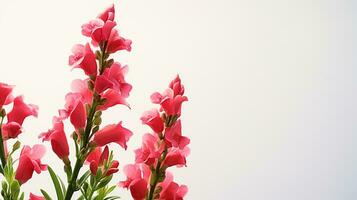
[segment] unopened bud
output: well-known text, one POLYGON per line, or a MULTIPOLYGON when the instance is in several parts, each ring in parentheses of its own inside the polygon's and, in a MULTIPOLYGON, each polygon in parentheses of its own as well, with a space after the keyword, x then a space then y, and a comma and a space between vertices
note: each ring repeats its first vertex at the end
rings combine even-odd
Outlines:
POLYGON ((12 152, 13 151, 14 152, 20 148, 21 144, 21 142, 17 141, 13 144, 12 152))
POLYGON ((96 117, 100 117, 102 115, 102 111, 97 111, 94 116, 96 117))
POLYGON ((6 112, 5 109, 2 108, 0 112, 0 117, 2 117, 2 118, 6 116, 6 112))
POLYGON ((106 62, 106 67, 110 67, 114 62, 114 61, 115 60, 111 59, 107 61, 106 62))
POLYGON ((98 125, 99 126, 102 122, 102 121, 101 117, 96 117, 93 122, 94 125, 98 125))
POLYGON ((97 60, 101 59, 101 53, 98 49, 95 53, 96 57, 97 60))
POLYGON ((88 87, 92 92, 94 88, 94 86, 93 81, 89 80, 87 83, 88 87))

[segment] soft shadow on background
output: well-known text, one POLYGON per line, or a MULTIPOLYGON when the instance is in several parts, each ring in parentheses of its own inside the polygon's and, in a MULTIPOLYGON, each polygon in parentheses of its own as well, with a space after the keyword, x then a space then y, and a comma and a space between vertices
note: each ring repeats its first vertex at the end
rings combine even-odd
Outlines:
MULTIPOLYGON (((153 107, 148 96, 155 91, 162 91, 178 72, 181 76, 190 101, 183 106, 183 133, 191 138, 192 153, 188 159, 188 168, 174 169, 177 182, 189 185, 187 199, 194 200, 204 199, 285 200, 351 200, 356 199, 357 171, 357 125, 356 121, 357 111, 357 57, 357 30, 356 1, 340 0, 253 0, 249 1, 237 0, 152 0, 148 1, 130 0, 115 1, 117 12, 116 18, 122 35, 133 40, 133 49, 131 53, 116 54, 117 59, 130 67, 128 80, 135 87, 129 100, 132 110, 123 107, 111 109, 104 115, 106 124, 121 121, 135 133, 126 152, 114 145, 121 167, 134 161, 132 150, 139 146, 143 134, 150 129, 142 125, 139 119, 142 112, 153 107)), ((0 0, 0 81, 16 85, 16 92, 25 95, 27 101, 40 105, 40 118, 25 121, 25 131, 20 138, 30 144, 38 143, 37 135, 51 127, 51 119, 64 104, 64 95, 69 91, 71 79, 83 77, 80 71, 71 71, 67 64, 71 47, 76 43, 82 43, 87 40, 79 33, 81 25, 94 17, 114 1, 90 1, 0 0)), ((48 173, 41 173, 24 185, 24 190, 40 194, 39 188, 50 188, 48 173)), ((50 150, 50 146, 46 144, 49 150, 44 161, 61 172, 61 163, 50 150)), ((130 199, 128 192, 121 189, 117 193, 125 199, 130 199)), ((121 173, 116 176, 116 182, 125 178, 121 173)))

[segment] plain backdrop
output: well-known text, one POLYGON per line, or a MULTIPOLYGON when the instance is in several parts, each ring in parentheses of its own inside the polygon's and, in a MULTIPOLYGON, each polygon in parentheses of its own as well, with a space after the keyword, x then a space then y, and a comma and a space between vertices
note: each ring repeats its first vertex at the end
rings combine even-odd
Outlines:
MULTIPOLYGON (((133 40, 132 51, 115 54, 117 61, 129 65, 130 69, 127 79, 134 87, 129 100, 132 110, 119 106, 104 113, 104 125, 121 121, 135 133, 126 152, 116 144, 111 146, 120 162, 120 172, 114 177, 113 184, 123 180, 122 167, 134 161, 133 150, 139 147, 142 135, 150 130, 141 124, 139 118, 144 111, 154 107, 149 98, 151 93, 164 90, 177 73, 181 75, 189 101, 183 105, 183 134, 191 138, 191 154, 188 158, 187 168, 172 169, 176 181, 190 186, 186 199, 193 200, 207 199, 252 200, 352 200, 357 198, 356 188, 357 182, 357 126, 356 122, 357 110, 357 68, 357 14, 357 2, 352 0, 171 0, 114 0, 117 12, 116 18, 121 35, 133 40)), ((64 104, 64 96, 69 90, 72 79, 85 77, 80 70, 71 71, 67 63, 71 48, 74 44, 88 41, 81 33, 81 25, 93 18, 114 1, 64 0, 60 1, 40 0, 0 0, 0 81, 16 85, 15 94, 25 94, 25 100, 40 106, 39 119, 27 119, 20 140, 31 145, 41 142, 36 136, 51 127, 51 119, 64 104)), ((40 194, 39 189, 44 187, 54 195, 48 173, 44 171, 23 186, 23 191, 40 194)), ((57 170, 59 175, 64 176, 61 163, 50 149, 50 145, 46 143, 48 152, 43 161, 57 170)), ((126 190, 118 189, 115 193, 127 200, 130 196, 126 190)), ((67 136, 72 128, 67 124, 67 136)))

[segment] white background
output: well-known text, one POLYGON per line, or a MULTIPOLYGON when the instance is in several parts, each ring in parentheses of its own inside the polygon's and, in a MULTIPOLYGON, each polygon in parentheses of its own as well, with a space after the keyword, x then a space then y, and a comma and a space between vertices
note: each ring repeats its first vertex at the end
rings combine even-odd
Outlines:
MULTIPOLYGON (((126 152, 116 145, 112 146, 122 166, 134 161, 132 150, 139 147, 142 134, 150 130, 139 121, 142 112, 153 107, 148 96, 155 91, 162 91, 178 72, 181 76, 190 100, 183 107, 183 134, 190 137, 192 153, 188 159, 188 167, 173 170, 179 183, 187 184, 190 190, 186 199, 195 200, 203 199, 282 200, 356 200, 357 170, 357 138, 356 134, 357 96, 356 65, 357 1, 339 0, 221 0, 123 0, 115 2, 117 13, 116 18, 122 35, 133 40, 132 52, 115 54, 116 59, 131 68, 127 80, 135 86, 129 100, 133 110, 118 107, 105 113, 105 124, 121 121, 135 133, 126 152)), ((40 142, 36 136, 51 127, 51 119, 64 104, 64 96, 69 90, 71 80, 83 77, 82 72, 78 70, 71 71, 67 64, 71 46, 88 41, 80 33, 80 26, 94 17, 113 1, 66 0, 58 1, 34 0, 0 0, 0 81, 16 85, 16 94, 25 94, 26 101, 40 105, 39 119, 28 119, 24 125, 26 130, 19 139, 30 145, 40 142)), ((39 194, 39 188, 53 188, 46 171, 25 184, 23 190, 39 194)), ((51 151, 47 142, 48 152, 44 161, 58 170, 62 176, 61 163, 51 151)), ((129 200, 127 191, 120 189, 116 193, 129 200)), ((114 182, 124 179, 122 172, 116 176, 114 182)))

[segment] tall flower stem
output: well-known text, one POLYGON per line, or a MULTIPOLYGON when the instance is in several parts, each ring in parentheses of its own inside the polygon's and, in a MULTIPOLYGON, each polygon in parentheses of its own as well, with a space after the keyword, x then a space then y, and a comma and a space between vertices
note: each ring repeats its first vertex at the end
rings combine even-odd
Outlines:
POLYGON ((2 126, 4 117, 1 117, 0 128, 0 157, 2 166, 1 169, 1 173, 3 173, 3 168, 4 168, 6 164, 6 160, 4 146, 2 134, 2 126))
POLYGON ((166 158, 167 153, 167 149, 165 146, 165 148, 160 159, 158 161, 155 169, 152 176, 151 175, 150 182, 150 187, 149 194, 147 200, 153 200, 154 196, 154 193, 156 189, 156 187, 159 181, 161 172, 161 165, 165 158, 166 158))
MULTIPOLYGON (((86 126, 84 130, 83 138, 81 138, 81 146, 79 154, 77 157, 76 163, 70 180, 69 179, 69 183, 67 191, 65 195, 65 200, 70 200, 76 190, 78 190, 77 185, 77 180, 80 170, 83 166, 85 160, 88 153, 90 135, 92 130, 93 124, 93 120, 97 107, 101 100, 101 98, 94 90, 93 92, 93 98, 92 102, 87 118, 87 122, 86 126)), ((105 60, 106 60, 105 55, 106 43, 104 43, 101 47, 101 58, 99 61, 99 74, 102 74, 104 70, 105 60)))
POLYGON ((81 150, 79 154, 77 157, 76 163, 71 177, 65 197, 65 200, 70 200, 77 188, 76 184, 77 180, 80 170, 82 167, 85 160, 88 148, 88 142, 89 135, 92 129, 93 123, 92 123, 94 115, 98 102, 97 98, 93 98, 93 102, 89 113, 87 119, 87 124, 85 128, 84 135, 83 139, 82 137, 83 142, 81 146, 81 150))

